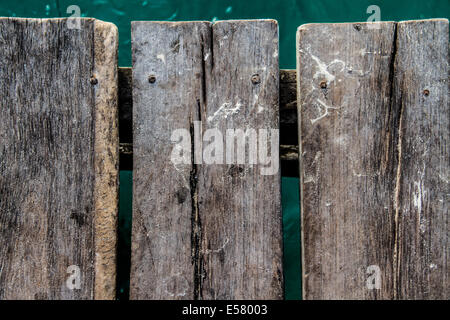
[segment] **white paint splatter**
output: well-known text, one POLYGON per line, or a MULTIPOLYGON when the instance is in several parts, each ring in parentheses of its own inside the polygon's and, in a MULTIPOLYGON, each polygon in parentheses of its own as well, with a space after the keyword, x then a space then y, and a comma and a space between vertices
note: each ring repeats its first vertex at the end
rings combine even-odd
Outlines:
POLYGON ((226 118, 230 115, 237 114, 242 106, 242 104, 241 102, 237 102, 234 107, 233 107, 231 103, 227 103, 227 102, 223 104, 222 104, 218 110, 211 116, 208 117, 207 120, 210 121, 214 120, 217 117, 221 115, 222 116, 225 118, 226 118))
POLYGON ((319 160, 321 156, 321 151, 318 151, 315 156, 313 161, 312 164, 314 164, 318 163, 319 160))
POLYGON ((362 177, 366 177, 373 178, 380 175, 380 172, 378 171, 372 172, 366 173, 368 172, 362 173, 357 172, 353 169, 352 168, 353 175, 359 178, 362 177))
POLYGON ((415 190, 413 194, 413 201, 414 205, 418 210, 420 212, 422 208, 422 203, 423 189, 422 182, 420 181, 415 181, 414 184, 415 190))
POLYGON ((342 68, 338 71, 342 71, 345 67, 345 62, 341 60, 337 59, 335 59, 328 64, 327 64, 322 61, 316 56, 310 53, 309 53, 311 57, 316 63, 319 70, 316 71, 313 77, 315 79, 317 79, 320 75, 324 76, 327 82, 328 85, 336 79, 335 75, 329 72, 328 70, 331 65, 336 64, 342 64, 342 68))
POLYGON ((362 48, 361 50, 360 48, 360 54, 361 56, 365 56, 367 54, 376 54, 379 52, 374 51, 370 52, 372 51, 366 51, 366 48, 362 48))
MULTIPOLYGON (((318 102, 322 105, 325 110, 325 111, 322 115, 317 118, 313 119, 310 120, 312 124, 313 124, 330 114, 328 111, 330 109, 339 109, 339 108, 326 105, 324 102, 319 99, 317 99, 317 103, 318 102)), ((318 109, 321 110, 320 106, 318 109)))
POLYGON ((327 84, 335 80, 335 76, 332 74, 328 72, 327 68, 328 66, 317 57, 312 54, 310 54, 312 59, 315 61, 319 69, 314 75, 313 77, 316 79, 320 74, 324 75, 327 81, 327 84))
POLYGON ((353 175, 357 177, 368 177, 368 175, 367 174, 357 173, 356 174, 355 170, 353 170, 353 175))
POLYGON ((225 246, 228 244, 230 239, 228 238, 226 238, 225 241, 222 246, 217 249, 207 249, 203 251, 204 254, 217 253, 218 253, 223 250, 224 250, 225 246))
POLYGON ((158 54, 157 57, 157 59, 161 60, 164 64, 166 63, 164 54, 158 54))
POLYGON ((314 183, 316 182, 314 176, 305 176, 303 183, 305 184, 308 183, 314 183))
POLYGON ((444 176, 443 174, 439 174, 439 178, 444 182, 448 184, 449 182, 449 178, 444 176))

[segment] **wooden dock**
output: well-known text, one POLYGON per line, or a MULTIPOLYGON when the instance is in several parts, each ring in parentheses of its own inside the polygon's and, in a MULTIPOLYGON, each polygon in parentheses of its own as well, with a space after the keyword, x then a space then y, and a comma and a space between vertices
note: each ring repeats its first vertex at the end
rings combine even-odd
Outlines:
POLYGON ((0 18, 0 299, 114 299, 116 290, 118 190, 118 170, 133 170, 133 214, 130 299, 283 299, 283 254, 280 185, 282 176, 300 177, 303 289, 304 299, 449 299, 448 228, 450 119, 448 69, 449 32, 447 19, 370 23, 312 24, 300 26, 297 33, 297 70, 279 70, 278 26, 275 20, 235 20, 215 22, 157 22, 141 21, 132 23, 132 68, 117 67, 118 34, 115 25, 90 18, 81 18, 80 29, 67 28, 67 19, 0 18))

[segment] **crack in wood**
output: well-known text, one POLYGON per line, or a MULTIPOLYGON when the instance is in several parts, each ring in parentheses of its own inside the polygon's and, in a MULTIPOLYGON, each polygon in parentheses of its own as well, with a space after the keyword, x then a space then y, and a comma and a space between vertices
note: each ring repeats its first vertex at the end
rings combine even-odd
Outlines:
MULTIPOLYGON (((195 161, 195 144, 194 125, 192 120, 190 124, 191 146, 191 164, 190 179, 189 181, 190 185, 191 207, 191 260, 194 267, 194 300, 197 300, 202 297, 202 276, 204 268, 203 263, 203 258, 201 245, 202 231, 201 221, 199 213, 198 198, 198 190, 197 186, 198 182, 198 166, 195 161)), ((199 100, 197 100, 198 108, 198 119, 201 120, 201 109, 199 100)))
MULTIPOLYGON (((201 35, 201 50, 202 64, 202 84, 201 88, 202 92, 203 102, 206 106, 207 99, 206 84, 206 67, 205 62, 206 64, 205 49, 205 40, 203 37, 203 35, 201 35)), ((201 117, 201 114, 199 114, 199 117, 201 117)))
MULTIPOLYGON (((389 70, 389 79, 391 84, 390 89, 390 113, 394 110, 395 104, 398 100, 400 104, 398 110, 394 111, 398 114, 398 121, 395 127, 397 130, 397 166, 395 175, 394 200, 394 217, 393 236, 394 242, 392 266, 393 268, 393 296, 395 300, 399 295, 398 289, 400 288, 399 283, 400 262, 399 253, 399 240, 400 228, 399 223, 400 209, 399 204, 401 176, 402 156, 403 120, 402 122, 403 108, 402 97, 401 95, 397 101, 395 95, 396 83, 394 78, 395 72, 395 65, 397 57, 397 41, 398 29, 397 31, 398 24, 394 22, 394 27, 393 46, 389 70)), ((396 135, 392 135, 393 140, 396 135)))
POLYGON ((211 69, 215 68, 214 67, 214 46, 213 48, 214 40, 214 33, 213 29, 214 25, 213 23, 210 28, 210 45, 211 63, 211 69))
POLYGON ((400 287, 399 283, 400 275, 400 256, 399 258, 400 247, 399 249, 400 243, 399 241, 400 237, 400 224, 399 220, 400 216, 400 198, 399 200, 400 194, 401 170, 402 170, 402 149, 403 127, 403 104, 404 103, 400 102, 399 114, 398 135, 397 151, 398 157, 398 162, 396 176, 396 182, 394 192, 394 206, 395 210, 394 223, 394 235, 393 272, 393 283, 394 299, 397 299, 400 293, 399 294, 400 287))

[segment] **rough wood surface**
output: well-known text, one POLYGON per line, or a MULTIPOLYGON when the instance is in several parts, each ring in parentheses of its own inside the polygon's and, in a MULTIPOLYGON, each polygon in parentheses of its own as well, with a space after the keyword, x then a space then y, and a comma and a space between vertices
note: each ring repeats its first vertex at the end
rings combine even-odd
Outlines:
POLYGON ((94 123, 94 171, 95 175, 94 196, 94 216, 95 228, 94 232, 95 242, 95 281, 94 298, 99 300, 114 299, 116 292, 116 265, 118 206, 119 137, 118 122, 118 73, 117 69, 118 57, 118 31, 116 26, 110 23, 94 20, 94 66, 93 75, 99 83, 94 86, 95 102, 93 119, 94 123))
POLYGON ((134 139, 133 152, 133 203, 132 252, 130 290, 130 299, 194 299, 194 267, 192 263, 191 244, 192 232, 191 223, 193 207, 190 186, 191 172, 192 168, 191 163, 175 165, 170 161, 173 145, 171 138, 172 132, 177 129, 190 129, 193 121, 199 117, 197 102, 202 96, 202 68, 204 39, 209 38, 210 26, 208 22, 188 23, 172 23, 132 22, 133 86, 133 135, 134 139), (149 83, 149 76, 155 76, 155 83, 149 83))
MULTIPOLYGON (((131 299, 159 298, 164 299, 277 299, 282 297, 280 178, 279 172, 271 176, 260 175, 260 165, 199 164, 192 158, 188 164, 174 165, 170 159, 173 146, 170 139, 173 130, 184 128, 193 136, 196 129, 195 121, 203 121, 199 131, 204 133, 208 128, 278 128, 278 29, 274 21, 229 21, 212 25, 208 22, 173 23, 163 22, 132 22, 133 71, 134 169, 131 299), (223 105, 231 107, 240 106, 235 113, 225 115, 219 110, 223 105), (250 80, 258 72, 261 81, 255 84, 250 80)), ((191 147, 195 151, 198 144, 192 136, 191 147)))
MULTIPOLYGON (((298 177, 298 137, 296 90, 296 70, 282 70, 280 72, 280 78, 279 82, 280 88, 280 148, 281 172, 282 176, 298 177)), ((120 138, 120 170, 132 170, 133 166, 132 157, 133 153, 132 138, 132 69, 127 67, 120 67, 118 75, 119 81, 119 116, 120 138)))
POLYGON ((117 119, 117 29, 111 24, 91 19, 81 19, 81 29, 68 29, 66 19, 30 19, 0 18, 0 132, 0 299, 70 299, 115 298, 115 247, 116 237, 118 148, 117 119), (71 264, 80 267, 80 288, 71 290, 65 283, 69 277, 68 268, 71 264))
POLYGON ((305 299, 357 299, 448 298, 448 269, 446 257, 448 253, 448 131, 449 112, 448 105, 448 22, 440 20, 423 22, 381 23, 375 28, 367 24, 313 24, 300 26, 297 36, 299 118, 302 231, 303 293, 305 299), (379 289, 374 280, 377 268, 380 272, 379 289))
POLYGON ((449 277, 450 269, 448 262, 449 223, 450 177, 450 125, 448 47, 449 42, 448 19, 412 21, 398 23, 397 38, 397 50, 395 62, 394 103, 400 106, 400 135, 397 147, 399 156, 396 185, 394 196, 396 232, 394 263, 395 268, 394 283, 395 297, 402 299, 450 299, 449 277))
MULTIPOLYGON (((229 164, 227 165, 205 165, 197 167, 198 221, 200 237, 198 263, 198 295, 205 299, 282 299, 283 290, 280 180, 280 171, 265 176, 260 172, 263 165, 229 164)), ((270 20, 256 21, 221 21, 212 26, 212 46, 205 51, 207 55, 205 72, 206 80, 206 100, 201 106, 201 118, 204 130, 217 127, 225 135, 226 129, 279 129, 279 76, 278 53, 278 27, 276 21, 270 20), (259 76, 260 82, 256 84, 251 81, 254 74, 259 76), (224 107, 233 110, 231 114, 223 113, 224 107)))
MULTIPOLYGON (((391 65, 394 54, 394 44, 395 23, 381 23, 379 31, 368 29, 366 25, 348 24, 312 24, 301 26, 298 31, 298 72, 300 159, 303 266, 303 295, 305 299, 390 298, 392 293, 391 271, 393 211, 390 198, 394 188, 391 182, 395 180, 395 147, 394 140, 385 136, 393 129, 398 111, 390 109, 390 93, 391 65), (366 268, 371 265, 379 265, 383 273, 382 290, 366 290, 366 268)), ((392 132, 390 136, 396 138, 396 132, 392 132)))

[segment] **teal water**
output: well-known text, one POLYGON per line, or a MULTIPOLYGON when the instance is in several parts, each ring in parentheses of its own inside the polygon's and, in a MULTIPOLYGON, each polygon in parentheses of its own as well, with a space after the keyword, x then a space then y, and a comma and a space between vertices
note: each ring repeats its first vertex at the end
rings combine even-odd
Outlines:
MULTIPOLYGON (((34 17, 38 18, 53 17, 68 17, 67 8, 71 5, 78 5, 82 17, 93 17, 115 23, 119 30, 120 43, 119 48, 119 66, 131 66, 130 22, 134 20, 167 20, 171 21, 198 20, 217 21, 215 20, 269 18, 278 20, 280 39, 280 69, 295 69, 295 36, 297 27, 302 24, 316 22, 357 22, 366 21, 370 15, 366 11, 370 5, 379 5, 381 21, 390 21, 435 18, 448 18, 450 14, 450 0, 395 0, 376 1, 372 0, 318 0, 314 1, 300 0, 262 0, 258 1, 226 0, 219 1, 209 0, 126 0, 63 0, 41 1, 32 0, 12 1, 0 0, 0 16, 34 17)), ((299 198, 298 178, 282 177, 282 194, 284 241, 284 267, 286 299, 301 299, 301 292, 299 198)), ((129 248, 130 242, 132 175, 130 171, 122 171, 120 176, 119 253, 119 299, 126 299, 128 295, 129 248)))
POLYGON ((280 34, 280 67, 286 69, 295 68, 295 34, 298 26, 305 23, 318 22, 347 22, 366 21, 370 15, 365 12, 370 5, 379 5, 382 21, 436 18, 448 18, 450 14, 450 0, 395 0, 376 1, 372 0, 278 0, 243 1, 239 0, 102 0, 63 0, 41 1, 32 0, 12 1, 0 0, 0 16, 37 17, 64 17, 71 16, 66 11, 70 5, 79 5, 82 17, 93 17, 115 23, 119 29, 120 42, 119 55, 119 66, 131 66, 130 22, 134 20, 166 20, 170 21, 199 20, 216 21, 214 20, 269 18, 275 19, 279 22, 280 34))

